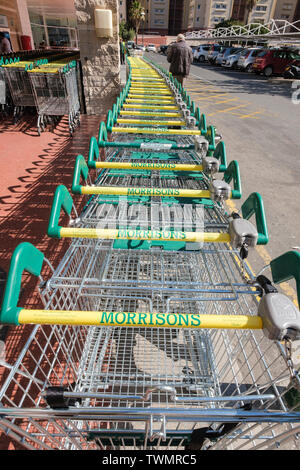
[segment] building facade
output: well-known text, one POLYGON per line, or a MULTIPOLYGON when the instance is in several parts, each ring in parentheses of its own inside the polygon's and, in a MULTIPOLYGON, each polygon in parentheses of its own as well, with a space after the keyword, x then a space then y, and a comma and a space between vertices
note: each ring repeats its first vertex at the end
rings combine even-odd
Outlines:
POLYGON ((32 33, 26 0, 0 0, 0 30, 9 34, 13 50, 17 51, 23 48, 22 42, 22 38, 26 36, 30 38, 31 45, 33 45, 33 40, 32 33))
POLYGON ((126 0, 119 0, 119 21, 127 21, 127 9, 126 0))
POLYGON ((288 22, 293 22, 297 7, 297 0, 277 0, 276 9, 275 7, 274 15, 274 19, 283 20, 290 21, 288 22))

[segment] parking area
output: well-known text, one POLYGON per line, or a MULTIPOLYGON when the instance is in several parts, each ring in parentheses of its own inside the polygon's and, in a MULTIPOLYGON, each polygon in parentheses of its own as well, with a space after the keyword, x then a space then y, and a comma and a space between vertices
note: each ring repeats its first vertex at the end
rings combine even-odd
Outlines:
MULTIPOLYGON (((277 77, 267 79, 264 77, 211 65, 207 63, 197 63, 192 65, 190 74, 185 84, 185 88, 195 103, 206 116, 208 123, 213 123, 221 133, 226 146, 228 161, 238 160, 241 172, 243 196, 241 202, 253 191, 259 192, 263 197, 268 223, 270 241, 266 247, 259 247, 251 258, 250 263, 256 273, 273 258, 286 251, 300 246, 300 219, 297 215, 299 211, 300 191, 299 179, 300 175, 300 165, 299 161, 300 145, 299 123, 300 119, 300 105, 293 102, 292 95, 295 90, 292 86, 294 82, 277 77)), ((147 53, 150 58, 168 69, 166 56, 156 53, 147 53)), ((296 298, 296 294, 292 283, 284 287, 296 298)), ((241 203, 237 201, 230 201, 230 209, 239 208, 241 203)))

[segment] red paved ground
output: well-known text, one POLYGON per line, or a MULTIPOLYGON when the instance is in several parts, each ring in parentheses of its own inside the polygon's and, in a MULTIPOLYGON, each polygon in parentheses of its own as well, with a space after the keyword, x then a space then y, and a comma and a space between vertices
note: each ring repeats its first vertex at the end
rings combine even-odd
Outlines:
MULTIPOLYGON (((0 267, 7 272, 13 250, 22 241, 30 242, 43 252, 52 264, 56 268, 70 241, 50 239, 46 234, 49 216, 54 192, 58 184, 63 184, 70 188, 73 174, 75 159, 79 153, 87 157, 90 137, 97 134, 101 116, 82 116, 81 125, 71 138, 68 132, 67 120, 63 118, 54 130, 49 129, 39 137, 36 130, 36 118, 28 115, 17 125, 13 126, 10 120, 0 122, 0 158, 1 164, 0 183, 0 267)), ((4 360, 13 364, 26 340, 31 327, 10 327, 6 335, 4 360)), ((37 280, 25 275, 23 282, 24 291, 20 301, 21 305, 28 308, 42 307, 36 288, 37 280)), ((14 442, 0 436, 0 450, 20 448, 14 442)), ((3 381, 3 368, 0 367, 0 388, 3 381)), ((77 200, 78 205, 84 201, 77 200)))

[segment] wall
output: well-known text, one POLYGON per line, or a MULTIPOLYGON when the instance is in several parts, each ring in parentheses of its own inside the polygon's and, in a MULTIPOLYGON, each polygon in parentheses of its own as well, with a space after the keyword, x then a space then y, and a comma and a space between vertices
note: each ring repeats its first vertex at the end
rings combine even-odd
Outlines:
MULTIPOLYGON (((6 16, 8 21, 8 27, 10 34, 12 44, 14 52, 20 50, 20 42, 19 37, 21 33, 19 18, 17 11, 17 5, 16 0, 1 0, 0 5, 0 15, 6 16)), ((0 26, 0 30, 6 30, 6 28, 1 28, 0 26)))
POLYGON ((102 114, 107 112, 111 108, 117 97, 120 91, 120 59, 118 30, 119 8, 118 0, 75 0, 75 3, 81 60, 82 64, 83 80, 87 114, 102 114), (95 8, 112 9, 113 17, 113 38, 96 38, 94 22, 94 12, 95 8))

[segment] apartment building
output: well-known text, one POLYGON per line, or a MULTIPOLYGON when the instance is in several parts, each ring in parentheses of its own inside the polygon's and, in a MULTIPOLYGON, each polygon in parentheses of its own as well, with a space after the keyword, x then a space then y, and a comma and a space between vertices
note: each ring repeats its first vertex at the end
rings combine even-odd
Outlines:
POLYGON ((119 21, 127 21, 127 9, 126 0, 119 0, 119 21))
POLYGON ((208 28, 214 27, 217 24, 232 17, 231 16, 233 5, 233 0, 208 0, 208 4, 206 14, 206 24, 208 28))
POLYGON ((282 20, 286 20, 290 22, 296 21, 295 17, 297 16, 297 8, 299 8, 299 20, 300 18, 300 0, 259 0, 251 12, 249 13, 247 6, 247 0, 234 0, 231 18, 243 22, 262 23, 267 24, 271 19, 282 20))
POLYGON ((297 7, 297 0, 277 0, 276 9, 275 7, 274 15, 274 19, 285 20, 292 22, 294 21, 294 18, 297 7))
MULTIPOLYGON (((140 0, 145 10, 145 20, 140 27, 140 31, 157 33, 163 35, 167 34, 172 35, 176 35, 180 32, 203 29, 213 28, 219 23, 230 18, 246 23, 259 23, 266 24, 273 18, 282 20, 293 21, 298 10, 300 0, 259 0, 250 13, 247 6, 247 0, 140 0)), ((131 0, 127 0, 127 18, 128 13, 131 0)), ((121 3, 126 3, 126 0, 120 0, 120 16, 121 14, 121 3)), ((126 7, 122 6, 126 12, 126 7)))

